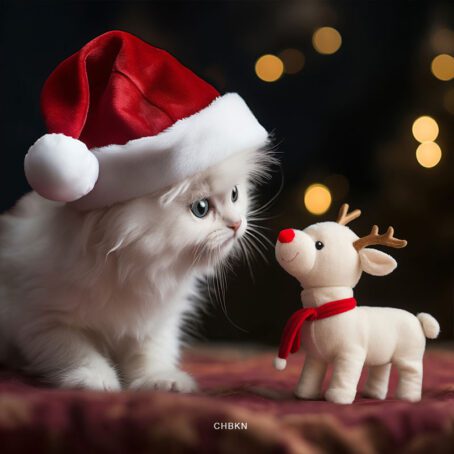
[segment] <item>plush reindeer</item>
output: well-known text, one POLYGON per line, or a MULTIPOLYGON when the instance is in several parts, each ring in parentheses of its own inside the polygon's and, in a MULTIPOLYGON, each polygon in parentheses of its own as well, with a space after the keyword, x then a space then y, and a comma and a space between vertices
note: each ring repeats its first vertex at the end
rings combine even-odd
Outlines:
POLYGON ((394 238, 394 230, 390 226, 385 234, 380 234, 376 224, 368 235, 360 238, 345 225, 360 216, 360 209, 348 213, 349 206, 345 203, 340 210, 337 222, 323 222, 312 225, 303 230, 285 229, 280 232, 276 246, 276 256, 279 263, 284 269, 298 280, 303 288, 301 295, 303 307, 290 318, 284 330, 278 356, 275 360, 275 367, 280 370, 285 368, 288 355, 298 350, 301 340, 307 357, 295 392, 296 396, 303 399, 316 399, 320 397, 322 383, 328 364, 333 363, 333 374, 325 398, 329 401, 341 404, 349 404, 354 400, 363 365, 369 366, 368 376, 363 395, 378 399, 386 399, 391 365, 395 365, 400 373, 395 397, 410 401, 417 401, 421 399, 423 369, 422 362, 425 346, 425 337, 432 339, 437 337, 440 329, 437 321, 430 314, 422 313, 415 316, 404 310, 392 308, 357 306, 353 294, 353 289, 358 282, 363 271, 376 276, 383 276, 392 272, 398 264, 391 256, 367 246, 380 245, 396 248, 406 247, 407 241, 394 238))

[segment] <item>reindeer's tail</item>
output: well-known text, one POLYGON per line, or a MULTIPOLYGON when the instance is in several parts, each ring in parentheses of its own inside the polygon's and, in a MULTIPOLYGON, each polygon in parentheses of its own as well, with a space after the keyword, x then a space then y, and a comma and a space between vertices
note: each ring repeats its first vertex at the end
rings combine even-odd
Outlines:
POLYGON ((440 328, 439 324, 436 319, 429 314, 425 313, 420 313, 416 316, 421 324, 425 337, 430 338, 428 339, 433 339, 437 338, 440 332, 440 328))

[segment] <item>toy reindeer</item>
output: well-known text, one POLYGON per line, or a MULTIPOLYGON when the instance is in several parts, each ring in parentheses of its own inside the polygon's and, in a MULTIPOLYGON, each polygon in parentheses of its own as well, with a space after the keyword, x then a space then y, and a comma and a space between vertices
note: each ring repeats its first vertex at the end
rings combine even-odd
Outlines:
POLYGON ((348 213, 349 205, 343 204, 336 222, 323 222, 312 225, 303 230, 285 229, 280 232, 276 246, 276 256, 279 263, 284 269, 298 280, 303 288, 301 295, 303 307, 290 318, 284 330, 278 356, 275 360, 275 367, 281 371, 285 368, 288 354, 298 351, 301 341, 306 352, 306 360, 294 394, 301 399, 316 399, 320 397, 322 383, 328 364, 333 363, 333 376, 324 397, 329 401, 341 404, 351 404, 355 397, 361 372, 364 365, 369 366, 369 372, 363 395, 378 399, 386 399, 391 365, 397 366, 399 377, 396 398, 417 402, 421 397, 423 369, 422 362, 425 346, 425 337, 432 339, 437 337, 440 329, 437 321, 430 314, 422 313, 415 316, 404 310, 392 308, 357 306, 352 292, 363 272, 382 277, 392 272, 398 264, 391 256, 368 246, 379 245, 397 248, 405 247, 408 242, 394 237, 394 230, 390 226, 385 234, 379 234, 378 226, 374 225, 370 233, 360 238, 345 225, 360 216, 360 209, 348 213))

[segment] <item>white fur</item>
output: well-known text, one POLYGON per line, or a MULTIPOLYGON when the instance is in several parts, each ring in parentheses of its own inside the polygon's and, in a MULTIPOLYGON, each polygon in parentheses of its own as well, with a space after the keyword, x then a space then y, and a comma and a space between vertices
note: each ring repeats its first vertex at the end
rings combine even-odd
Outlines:
POLYGON ((37 140, 29 150, 25 160, 25 173, 30 186, 41 195, 50 200, 72 202, 74 207, 83 210, 100 208, 155 192, 197 174, 237 153, 259 149, 267 144, 268 134, 259 123, 242 98, 237 93, 228 93, 217 98, 201 111, 180 120, 159 134, 132 140, 122 145, 115 144, 88 150, 82 142, 62 134, 47 134, 37 140))
MULTIPOLYGON (((361 306, 338 315, 304 324, 302 330, 302 345, 308 354, 300 380, 294 392, 297 396, 306 400, 320 397, 322 383, 328 363, 334 364, 333 376, 325 396, 328 401, 344 404, 351 403, 355 397, 359 378, 364 365, 369 366, 369 376, 364 393, 378 399, 386 398, 391 363, 399 369, 399 382, 396 394, 397 398, 413 401, 421 400, 422 360, 425 348, 425 336, 432 338, 437 337, 439 330, 438 322, 428 314, 421 314, 417 317, 400 309, 361 306)), ((301 298, 304 307, 317 307, 329 302, 352 297, 354 288, 358 282, 363 271, 378 276, 389 274, 398 265, 392 257, 378 250, 367 248, 356 251, 352 243, 359 237, 347 227, 333 222, 325 222, 310 226, 303 231, 295 230, 295 238, 289 243, 276 243, 276 257, 281 266, 298 280, 303 288, 301 298), (315 246, 316 241, 321 241, 325 246, 318 251, 315 246)))
POLYGON ((178 368, 182 325, 185 317, 195 313, 194 297, 198 295, 200 278, 210 274, 231 255, 237 253, 248 223, 250 178, 262 175, 269 155, 262 151, 251 151, 234 155, 215 166, 164 191, 99 210, 80 212, 64 204, 47 201, 34 192, 24 196, 14 209, 0 217, 0 332, 3 338, 0 349, 6 358, 6 345, 20 352, 24 367, 59 386, 114 390, 123 386, 133 388, 155 388, 187 392, 196 389, 195 380, 178 368), (212 209, 205 219, 196 218, 188 209, 192 201, 208 196, 212 209), (239 197, 235 204, 230 198, 233 185, 238 185, 239 197), (235 234, 229 226, 240 220, 243 224, 235 234))

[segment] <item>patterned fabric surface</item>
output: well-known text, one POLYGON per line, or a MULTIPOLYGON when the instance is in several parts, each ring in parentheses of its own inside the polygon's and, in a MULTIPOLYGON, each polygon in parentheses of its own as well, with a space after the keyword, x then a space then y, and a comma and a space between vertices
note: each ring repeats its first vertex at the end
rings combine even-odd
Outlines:
MULTIPOLYGON (((0 369, 0 453, 123 453, 187 452, 196 453, 247 453, 262 452, 285 453, 394 453, 454 453, 454 350, 430 349, 426 355, 423 400, 415 405, 390 398, 383 402, 358 398, 352 405, 341 406, 322 401, 299 401, 292 396, 292 390, 299 375, 303 359, 301 354, 291 356, 286 372, 275 371, 272 366, 273 352, 252 350, 242 347, 196 348, 186 354, 185 368, 197 378, 202 390, 193 396, 159 392, 132 392, 108 393, 51 389, 28 377, 0 369)), ((393 370, 391 381, 391 393, 396 384, 396 374, 393 370)))

